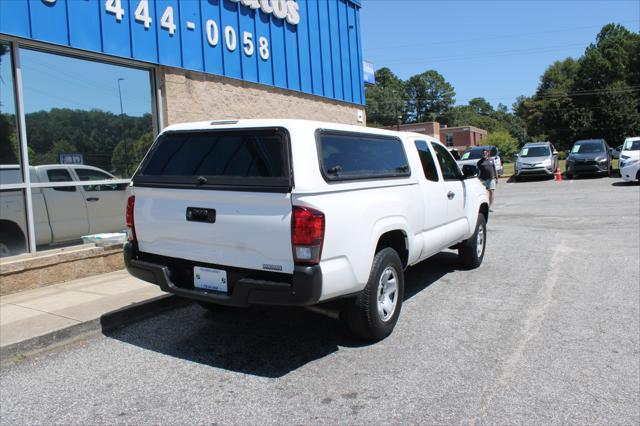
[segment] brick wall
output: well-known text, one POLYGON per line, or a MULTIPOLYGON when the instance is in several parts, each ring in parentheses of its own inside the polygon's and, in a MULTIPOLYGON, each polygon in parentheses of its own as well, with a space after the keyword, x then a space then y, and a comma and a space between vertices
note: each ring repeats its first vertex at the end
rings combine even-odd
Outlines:
POLYGON ((167 67, 159 67, 159 82, 162 93, 164 126, 183 122, 228 119, 269 118, 298 118, 357 125, 365 125, 366 119, 363 107, 305 94, 226 78, 167 67), (362 122, 358 121, 358 111, 361 111, 362 122))

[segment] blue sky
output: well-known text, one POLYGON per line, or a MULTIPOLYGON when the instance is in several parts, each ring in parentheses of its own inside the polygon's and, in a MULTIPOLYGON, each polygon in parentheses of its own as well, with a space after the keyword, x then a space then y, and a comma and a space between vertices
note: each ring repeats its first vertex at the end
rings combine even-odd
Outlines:
POLYGON ((89 109, 99 109, 120 114, 120 99, 118 89, 118 78, 125 79, 120 82, 122 97, 123 112, 128 115, 137 116, 151 112, 151 98, 150 79, 148 71, 78 59, 31 50, 23 49, 20 54, 23 71, 23 84, 26 113, 54 108, 89 109))
MULTIPOLYGON (((637 32, 640 28, 640 0, 540 0, 536 1, 502 0, 487 1, 473 0, 362 0, 361 19, 364 58, 373 62, 376 68, 387 66, 403 79, 430 69, 436 69, 455 87, 457 104, 465 104, 473 97, 484 97, 495 106, 501 102, 510 107, 518 95, 531 95, 537 87, 540 76, 553 61, 581 55, 603 25, 610 22, 620 23, 637 32)), ((86 109, 97 108, 115 113, 120 113, 117 79, 121 78, 123 110, 125 114, 138 116, 151 111, 151 97, 148 73, 140 70, 52 55, 30 50, 21 50, 26 112, 48 110, 53 107, 86 109)), ((11 109, 4 92, 0 96, 4 111, 11 109)), ((2 65, 2 77, 5 84, 10 78, 7 66, 2 65)))
POLYGON ((578 1, 547 0, 531 1, 490 1, 364 0, 361 15, 364 58, 373 62, 376 69, 386 66, 403 79, 430 69, 440 72, 456 89, 456 104, 465 104, 473 97, 484 97, 495 106, 500 102, 510 107, 517 96, 533 94, 545 69, 555 61, 570 57, 578 58, 590 43, 594 42, 596 35, 603 25, 612 22, 623 24, 629 29, 638 32, 640 23, 640 0, 578 1))

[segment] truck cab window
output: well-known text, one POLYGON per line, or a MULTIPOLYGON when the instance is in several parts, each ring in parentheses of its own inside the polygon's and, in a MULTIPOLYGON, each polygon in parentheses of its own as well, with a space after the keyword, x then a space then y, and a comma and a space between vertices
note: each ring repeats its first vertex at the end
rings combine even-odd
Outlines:
MULTIPOLYGON (((109 180, 114 178, 106 173, 91 169, 83 168, 74 168, 75 171, 80 181, 88 181, 109 180)), ((121 185, 115 184, 105 184, 101 185, 87 185, 83 187, 85 191, 113 191, 118 190, 121 185)), ((124 186, 126 187, 126 183, 124 186)))
POLYGON ((459 168, 457 164, 447 149, 436 143, 431 142, 436 154, 443 176, 444 180, 456 180, 461 178, 461 174, 459 168))
POLYGON ((439 179, 436 166, 432 155, 429 149, 426 141, 419 140, 415 141, 415 145, 418 151, 420 160, 422 164, 424 174, 426 179, 432 181, 437 182, 439 179))
MULTIPOLYGON (((72 182, 73 180, 71 176, 67 170, 63 169, 53 169, 47 171, 47 175, 49 182, 72 182)), ((67 187, 57 187, 51 188, 57 191, 70 192, 76 192, 76 186, 69 186, 67 187)))

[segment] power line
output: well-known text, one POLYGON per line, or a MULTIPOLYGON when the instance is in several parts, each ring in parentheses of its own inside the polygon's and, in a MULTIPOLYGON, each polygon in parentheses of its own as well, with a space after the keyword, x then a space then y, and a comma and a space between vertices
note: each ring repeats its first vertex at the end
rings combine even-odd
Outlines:
MULTIPOLYGON (((582 96, 592 96, 604 94, 627 93, 640 92, 640 84, 635 86, 630 86, 624 89, 599 89, 579 91, 565 92, 556 94, 540 95, 534 95, 534 97, 539 98, 551 99, 567 97, 582 96)), ((432 99, 424 98, 413 98, 409 99, 399 98, 388 98, 385 100, 375 102, 382 104, 387 104, 411 101, 429 101, 432 99)), ((484 98, 485 100, 490 99, 500 99, 498 98, 484 98)))
MULTIPOLYGON (((584 29, 601 28, 601 25, 589 25, 591 26, 586 26, 553 30, 523 33, 476 38, 441 41, 435 41, 424 43, 420 43, 397 45, 390 45, 371 48, 366 48, 365 51, 372 51, 410 47, 417 47, 433 45, 437 45, 452 44, 482 41, 502 39, 547 34, 576 31, 584 29)), ((638 19, 619 21, 618 23, 640 22, 638 19)))
POLYGON ((544 53, 556 51, 575 50, 572 48, 584 46, 589 43, 583 42, 563 45, 547 46, 522 49, 514 49, 486 52, 464 53, 460 54, 420 58, 416 59, 393 61, 383 61, 380 63, 387 65, 409 64, 427 62, 433 62, 445 60, 447 61, 463 59, 463 60, 492 58, 496 57, 515 56, 524 54, 539 53, 544 53))

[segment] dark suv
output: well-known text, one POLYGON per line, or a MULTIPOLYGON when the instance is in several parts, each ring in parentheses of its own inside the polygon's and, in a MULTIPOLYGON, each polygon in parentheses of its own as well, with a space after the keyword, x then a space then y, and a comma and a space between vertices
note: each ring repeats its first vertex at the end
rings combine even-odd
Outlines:
POLYGON ((595 174, 603 176, 611 176, 612 170, 612 151, 604 139, 577 140, 573 145, 566 161, 566 177, 570 179, 578 175, 595 174))

